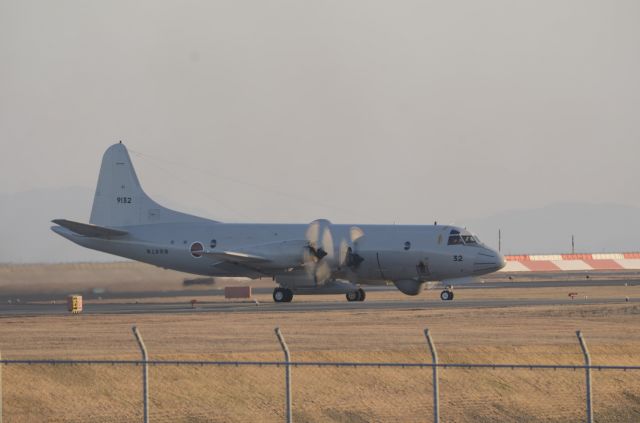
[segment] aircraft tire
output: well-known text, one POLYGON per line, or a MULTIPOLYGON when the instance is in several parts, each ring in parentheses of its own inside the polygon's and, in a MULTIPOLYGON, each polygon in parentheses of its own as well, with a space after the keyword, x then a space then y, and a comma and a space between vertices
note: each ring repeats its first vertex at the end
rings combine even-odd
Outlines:
POLYGON ((365 300, 366 296, 366 295, 365 291, 361 288, 357 291, 358 294, 358 299, 356 300, 361 302, 365 300))
POLYGON ((360 296, 358 291, 347 292, 346 297, 347 301, 350 302, 359 301, 360 296))
POLYGON ((441 300, 445 301, 449 301, 453 300, 454 295, 452 291, 448 290, 443 290, 440 295, 441 300))
POLYGON ((284 302, 291 302, 293 298, 294 294, 292 290, 288 289, 284 289, 285 295, 285 296, 284 302))
POLYGON ((273 292, 273 298, 274 302, 278 303, 282 302, 286 302, 287 294, 286 295, 286 290, 282 288, 275 288, 273 292))

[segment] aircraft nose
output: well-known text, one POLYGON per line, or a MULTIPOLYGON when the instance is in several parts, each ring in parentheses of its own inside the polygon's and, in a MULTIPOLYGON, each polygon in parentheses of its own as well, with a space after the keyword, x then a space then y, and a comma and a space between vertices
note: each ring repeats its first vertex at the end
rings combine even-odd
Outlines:
POLYGON ((501 254, 498 252, 496 252, 498 259, 497 264, 499 267, 498 271, 499 270, 505 267, 507 263, 505 257, 501 254))
POLYGON ((496 251, 488 248, 483 248, 476 257, 473 268, 474 268, 474 273, 483 273, 481 274, 489 273, 497 271, 501 269, 506 266, 506 261, 503 255, 496 251))

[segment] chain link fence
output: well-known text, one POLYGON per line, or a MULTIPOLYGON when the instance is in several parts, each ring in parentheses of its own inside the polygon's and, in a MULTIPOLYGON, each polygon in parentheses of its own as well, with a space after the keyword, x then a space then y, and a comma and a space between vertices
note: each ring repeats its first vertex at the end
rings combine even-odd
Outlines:
MULTIPOLYGON (((638 421, 640 414, 639 366, 619 365, 589 365, 588 351, 585 347, 585 365, 507 363, 503 364, 437 362, 437 344, 432 342, 434 355, 429 355, 426 330, 425 352, 413 362, 385 361, 342 362, 326 360, 321 353, 306 352, 297 355, 293 349, 288 360, 285 356, 286 340, 281 333, 283 352, 258 361, 162 359, 138 358, 115 360, 1 360, 4 421, 17 422, 42 421, 44 415, 47 422, 287 422, 389 422, 393 421, 414 422, 591 422, 638 421), (49 398, 47 409, 33 402, 34 391, 49 398), (588 396, 587 383, 592 387, 592 398, 588 396)), ((139 335, 141 349, 145 344, 139 335)))

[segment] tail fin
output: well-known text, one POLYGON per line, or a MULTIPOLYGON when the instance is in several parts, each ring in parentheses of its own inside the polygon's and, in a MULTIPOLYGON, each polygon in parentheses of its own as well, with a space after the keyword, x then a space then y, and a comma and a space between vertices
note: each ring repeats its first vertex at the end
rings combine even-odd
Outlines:
POLYGON ((202 222, 208 220, 202 218, 174 211, 161 206, 146 195, 139 182, 126 147, 120 142, 109 147, 104 154, 103 157, 91 214, 90 223, 94 225, 113 227, 159 223, 182 222, 202 222))

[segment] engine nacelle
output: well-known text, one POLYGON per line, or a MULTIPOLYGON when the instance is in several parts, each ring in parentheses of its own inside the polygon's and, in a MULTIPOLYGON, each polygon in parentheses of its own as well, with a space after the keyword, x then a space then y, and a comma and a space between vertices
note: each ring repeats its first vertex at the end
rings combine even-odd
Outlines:
POLYGON ((356 291, 359 287, 349 282, 342 280, 330 280, 320 285, 316 284, 314 279, 304 271, 298 271, 296 272, 290 272, 283 274, 279 274, 275 276, 275 281, 281 286, 290 289, 297 294, 344 294, 356 291))
POLYGON ((280 286, 288 288, 294 290, 302 288, 311 288, 316 287, 315 279, 306 272, 304 271, 297 271, 295 272, 290 272, 276 275, 275 280, 280 286))
POLYGON ((406 279, 404 280, 393 281, 398 290, 407 295, 413 296, 417 295, 422 291, 424 286, 424 282, 419 281, 411 279, 406 279))

